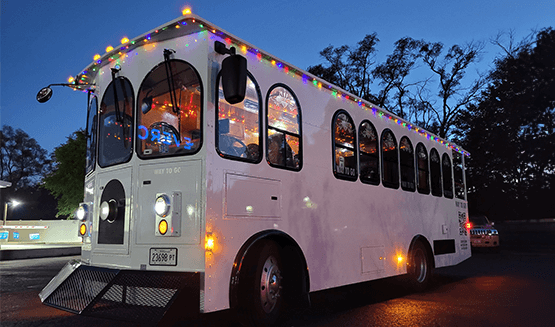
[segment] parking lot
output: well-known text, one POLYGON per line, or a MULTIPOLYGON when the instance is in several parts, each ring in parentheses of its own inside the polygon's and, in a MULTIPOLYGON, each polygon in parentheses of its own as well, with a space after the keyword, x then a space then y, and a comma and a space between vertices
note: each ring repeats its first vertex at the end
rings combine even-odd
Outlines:
MULTIPOLYGON (((506 229, 499 225, 501 240, 500 251, 479 250, 474 252, 472 258, 456 266, 438 269, 432 287, 424 293, 412 293, 406 289, 403 278, 397 277, 317 292, 311 295, 312 307, 304 312, 287 317, 281 325, 286 326, 513 326, 552 326, 555 319, 555 241, 555 231, 545 227, 534 230, 524 230, 511 227, 506 229)), ((2 326, 134 326, 137 324, 73 315, 41 304, 37 294, 68 260, 75 257, 16 260, 0 262, 2 326)), ((197 319, 180 321, 176 326, 237 326, 230 311, 224 311, 204 315, 197 319)))

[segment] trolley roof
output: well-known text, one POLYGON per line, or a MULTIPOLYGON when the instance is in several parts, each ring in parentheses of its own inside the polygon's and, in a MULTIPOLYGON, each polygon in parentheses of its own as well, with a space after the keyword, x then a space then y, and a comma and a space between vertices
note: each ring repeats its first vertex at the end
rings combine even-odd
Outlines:
POLYGON ((132 54, 133 50, 167 40, 194 33, 209 32, 224 39, 228 46, 234 46, 241 53, 256 56, 258 60, 273 66, 284 73, 296 78, 302 79, 306 84, 311 84, 317 88, 327 90, 332 97, 352 101, 364 110, 370 111, 373 115, 382 119, 386 119, 393 123, 397 124, 430 140, 435 141, 464 155, 469 156, 469 152, 452 142, 442 138, 397 116, 392 113, 354 95, 322 79, 279 59, 218 27, 196 15, 185 12, 184 15, 130 40, 126 38, 122 39, 120 45, 116 47, 108 47, 103 55, 95 55, 92 62, 74 78, 70 78, 70 83, 75 84, 74 89, 85 90, 94 89, 94 80, 101 67, 108 65, 117 66, 132 54))

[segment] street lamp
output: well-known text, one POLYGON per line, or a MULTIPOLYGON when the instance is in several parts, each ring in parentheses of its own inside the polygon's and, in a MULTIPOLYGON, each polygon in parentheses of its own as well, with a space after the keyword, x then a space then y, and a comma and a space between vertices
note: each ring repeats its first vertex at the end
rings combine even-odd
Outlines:
POLYGON ((4 227, 6 224, 7 216, 8 206, 10 205, 13 207, 15 207, 22 203, 21 202, 16 200, 12 200, 11 202, 5 202, 4 210, 3 223, 4 227))

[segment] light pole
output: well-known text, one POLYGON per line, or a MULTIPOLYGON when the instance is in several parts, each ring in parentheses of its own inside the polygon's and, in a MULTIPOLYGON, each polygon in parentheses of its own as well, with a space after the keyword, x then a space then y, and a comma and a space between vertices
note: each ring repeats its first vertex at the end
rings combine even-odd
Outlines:
POLYGON ((12 207, 15 207, 22 203, 16 200, 12 200, 11 202, 5 202, 4 210, 3 223, 4 227, 6 224, 7 217, 8 205, 12 205, 12 207))

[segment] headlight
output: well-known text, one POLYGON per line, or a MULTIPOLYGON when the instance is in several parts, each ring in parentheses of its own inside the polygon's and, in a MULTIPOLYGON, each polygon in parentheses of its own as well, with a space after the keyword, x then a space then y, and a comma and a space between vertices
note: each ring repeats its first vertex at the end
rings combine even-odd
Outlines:
POLYGON ((82 221, 86 219, 87 220, 89 208, 88 210, 88 205, 84 203, 81 203, 75 213, 76 218, 82 221))
POLYGON ((168 196, 164 194, 160 195, 156 198, 154 207, 156 214, 162 217, 166 217, 170 210, 171 206, 170 200, 168 196))
POLYGON ((114 199, 110 199, 112 200, 102 202, 100 206, 100 211, 99 215, 102 220, 112 223, 116 220, 118 210, 116 201, 114 199))

